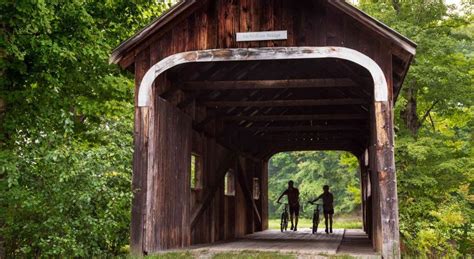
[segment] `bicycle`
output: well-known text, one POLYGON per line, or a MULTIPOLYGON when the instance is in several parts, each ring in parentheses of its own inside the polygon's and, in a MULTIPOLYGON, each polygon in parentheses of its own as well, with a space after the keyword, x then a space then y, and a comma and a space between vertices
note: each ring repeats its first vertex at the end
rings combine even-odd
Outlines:
POLYGON ((280 226, 281 232, 287 231, 288 223, 289 214, 288 211, 288 204, 284 204, 284 210, 282 214, 281 215, 281 221, 280 226))
POLYGON ((318 226, 320 222, 320 206, 323 206, 320 204, 314 204, 311 202, 307 202, 314 205, 316 205, 316 206, 313 213, 312 224, 313 222, 312 230, 312 234, 318 233, 317 232, 318 226))

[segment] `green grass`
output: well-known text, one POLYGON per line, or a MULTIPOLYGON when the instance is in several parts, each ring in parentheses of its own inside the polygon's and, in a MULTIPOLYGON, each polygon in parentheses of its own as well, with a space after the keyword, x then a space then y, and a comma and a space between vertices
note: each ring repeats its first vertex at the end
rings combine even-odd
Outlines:
POLYGON ((144 258, 149 259, 191 259, 196 258, 195 256, 188 251, 185 251, 181 252, 171 252, 163 253, 147 256, 144 258))
MULTIPOLYGON (((341 217, 339 218, 335 218, 333 221, 333 228, 336 229, 361 229, 362 227, 362 222, 359 220, 352 217, 347 218, 341 217)), ((302 218, 300 219, 299 220, 298 227, 299 229, 310 228, 312 227, 312 219, 302 218)), ((269 219, 269 228, 272 229, 280 229, 280 219, 269 219)), ((319 228, 324 228, 324 219, 323 217, 319 225, 319 228)))

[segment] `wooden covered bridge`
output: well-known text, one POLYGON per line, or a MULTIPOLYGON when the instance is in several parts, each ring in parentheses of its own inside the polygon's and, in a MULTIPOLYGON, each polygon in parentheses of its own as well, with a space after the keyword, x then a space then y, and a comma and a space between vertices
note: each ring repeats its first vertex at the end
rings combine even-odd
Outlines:
POLYGON ((134 73, 136 82, 133 182, 134 193, 131 228, 131 248, 137 254, 149 254, 157 251, 231 239, 267 229, 268 219, 267 162, 273 154, 285 151, 308 150, 338 150, 350 152, 359 158, 360 164, 364 230, 369 234, 374 248, 385 257, 400 257, 397 192, 394 156, 393 106, 415 52, 417 45, 344 1, 330 0, 183 0, 134 36, 123 43, 112 53, 111 61, 134 73))

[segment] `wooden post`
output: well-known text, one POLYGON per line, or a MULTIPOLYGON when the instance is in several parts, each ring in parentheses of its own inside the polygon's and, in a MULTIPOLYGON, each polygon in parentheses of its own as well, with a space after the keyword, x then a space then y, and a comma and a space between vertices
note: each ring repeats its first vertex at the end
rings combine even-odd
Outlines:
POLYGON ((146 212, 144 225, 143 248, 144 254, 149 254, 161 250, 179 248, 189 246, 191 242, 190 211, 190 168, 192 125, 191 118, 161 98, 157 97, 153 107, 149 107, 149 135, 146 186, 146 212))
POLYGON ((367 168, 364 162, 364 156, 363 154, 360 158, 359 156, 360 177, 361 198, 361 210, 363 225, 363 229, 367 234, 367 180, 366 182, 367 174, 367 168))
POLYGON ((146 184, 148 144, 149 116, 149 107, 138 107, 138 99, 139 85, 149 66, 149 49, 146 49, 137 55, 136 59, 135 74, 135 97, 134 142, 133 168, 132 183, 132 191, 133 195, 131 216, 130 233, 130 248, 132 254, 140 256, 143 254, 143 237, 146 197, 146 184))
POLYGON ((375 102, 374 106, 375 116, 376 148, 376 172, 379 186, 378 199, 380 210, 381 235, 382 249, 381 253, 384 258, 400 258, 399 228, 398 209, 397 187, 395 170, 394 147, 393 120, 393 112, 391 102, 375 102))
POLYGON ((262 221, 261 230, 267 230, 268 228, 268 162, 266 161, 260 161, 261 181, 260 180, 261 188, 260 198, 261 208, 261 213, 262 221))
POLYGON ((146 184, 148 144, 148 128, 149 124, 148 107, 142 107, 140 108, 136 108, 135 117, 135 122, 134 145, 135 147, 133 161, 133 166, 132 189, 133 194, 130 231, 131 235, 130 240, 131 253, 135 255, 143 255, 143 235, 146 211, 146 184))

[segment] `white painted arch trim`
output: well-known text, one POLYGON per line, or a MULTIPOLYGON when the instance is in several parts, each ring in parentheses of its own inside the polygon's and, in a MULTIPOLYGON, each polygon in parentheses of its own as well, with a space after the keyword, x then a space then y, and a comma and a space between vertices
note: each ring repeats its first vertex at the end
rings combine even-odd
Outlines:
POLYGON ((334 58, 351 61, 367 69, 370 73, 374 82, 374 100, 384 102, 388 101, 388 85, 384 73, 377 63, 369 57, 362 53, 355 50, 343 47, 274 47, 272 48, 254 48, 214 49, 193 51, 178 53, 165 58, 152 66, 145 74, 140 84, 138 96, 138 107, 145 107, 151 106, 152 87, 153 83, 158 76, 164 72, 178 65, 189 63, 219 62, 232 61, 252 61, 275 60, 304 59, 313 59, 334 58))

